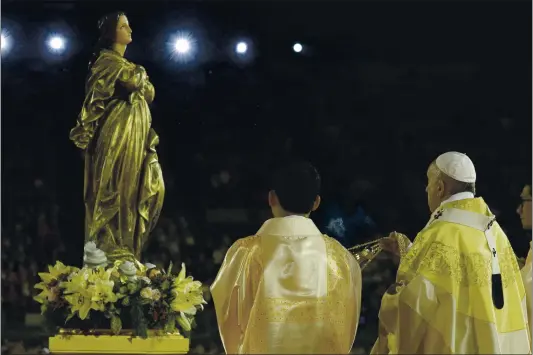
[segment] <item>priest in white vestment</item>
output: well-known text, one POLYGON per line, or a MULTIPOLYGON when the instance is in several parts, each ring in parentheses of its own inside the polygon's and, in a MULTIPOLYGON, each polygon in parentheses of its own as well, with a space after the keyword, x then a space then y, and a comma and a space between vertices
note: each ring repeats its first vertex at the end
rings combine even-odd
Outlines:
MULTIPOLYGON (((533 334, 533 294, 533 276, 532 274, 533 270, 532 262, 533 260, 531 240, 530 243, 530 249, 527 256, 525 264, 521 270, 524 285, 526 292, 528 315, 530 334, 533 334)), ((531 185, 525 185, 520 196, 521 202, 517 210, 520 217, 523 229, 527 232, 529 238, 531 238, 532 220, 532 194, 531 185)))
POLYGON ((528 328, 525 291, 515 254, 505 234, 482 198, 475 198, 476 171, 472 162, 464 153, 448 152, 438 157, 430 166, 427 172, 428 182, 427 186, 428 204, 432 214, 429 222, 409 247, 405 237, 395 234, 398 243, 395 249, 401 258, 396 281, 387 291, 383 297, 379 315, 379 336, 372 350, 372 354, 531 354, 528 328))
POLYGON ((356 334, 360 312, 361 298, 361 270, 354 257, 337 241, 321 233, 309 216, 320 204, 320 177, 315 168, 306 163, 295 163, 279 171, 274 179, 268 199, 274 218, 267 220, 255 235, 238 240, 228 251, 222 266, 211 288, 211 293, 215 306, 219 330, 226 353, 231 354, 347 354, 351 349, 356 334))

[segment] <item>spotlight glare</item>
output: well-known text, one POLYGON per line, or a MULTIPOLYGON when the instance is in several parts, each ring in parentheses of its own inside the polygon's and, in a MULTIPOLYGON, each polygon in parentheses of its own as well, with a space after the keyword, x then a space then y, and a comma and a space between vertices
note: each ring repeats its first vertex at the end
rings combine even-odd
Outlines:
POLYGON ((295 43, 293 46, 293 51, 297 53, 299 53, 303 50, 303 46, 299 43, 295 43))
POLYGON ((197 40, 190 31, 180 31, 172 36, 167 43, 170 54, 170 59, 177 62, 184 63, 192 61, 195 59, 198 53, 198 44, 197 40))
POLYGON ((1 36, 0 44, 1 46, 1 53, 3 54, 7 54, 7 52, 9 52, 11 45, 11 37, 8 32, 2 29, 1 36))
POLYGON ((57 35, 53 35, 48 39, 47 44, 50 50, 51 51, 57 53, 61 52, 65 49, 66 45, 66 41, 65 40, 62 36, 57 35))
POLYGON ((190 49, 190 41, 184 38, 177 38, 175 42, 174 49, 177 53, 182 54, 188 53, 190 49))
POLYGON ((247 44, 244 42, 240 42, 236 45, 236 49, 235 49, 238 54, 242 54, 246 53, 247 49, 247 44))

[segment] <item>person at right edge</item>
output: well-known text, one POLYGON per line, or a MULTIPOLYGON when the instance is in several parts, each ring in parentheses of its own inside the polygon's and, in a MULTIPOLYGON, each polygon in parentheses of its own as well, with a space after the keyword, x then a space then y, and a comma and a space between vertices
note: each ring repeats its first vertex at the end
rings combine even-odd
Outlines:
MULTIPOLYGON (((530 248, 524 265, 521 270, 522 277, 524 285, 526 291, 528 318, 530 333, 530 335, 533 334, 533 297, 532 293, 533 283, 533 272, 532 261, 533 257, 532 248, 532 244, 530 241, 530 248)), ((517 210, 521 220, 522 226, 531 240, 532 218, 532 194, 531 185, 525 185, 520 196, 521 202, 517 210)))
POLYGON ((428 203, 432 215, 427 225, 417 236, 411 245, 404 235, 394 233, 381 244, 383 248, 400 256, 400 263, 395 283, 384 293, 379 314, 379 335, 371 354, 531 354, 525 291, 517 259, 508 239, 483 199, 475 197, 476 170, 472 162, 464 153, 448 152, 438 157, 429 167, 427 173, 428 182, 427 187, 428 203))

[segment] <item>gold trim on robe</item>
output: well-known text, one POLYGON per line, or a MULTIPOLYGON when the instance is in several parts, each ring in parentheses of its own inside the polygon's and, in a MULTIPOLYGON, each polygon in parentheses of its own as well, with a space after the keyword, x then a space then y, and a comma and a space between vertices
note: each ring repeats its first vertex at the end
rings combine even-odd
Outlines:
POLYGON ((219 330, 227 354, 347 354, 351 350, 357 329, 360 312, 361 290, 361 270, 354 257, 335 240, 322 234, 310 219, 298 216, 269 219, 254 236, 238 240, 229 250, 211 289, 216 311, 219 330))
MULTIPOLYGON (((484 233, 475 228, 436 219, 419 233, 410 249, 401 260, 395 284, 389 288, 383 297, 379 315, 379 335, 371 354, 527 354, 531 352, 527 318, 525 291, 515 255, 507 238, 497 222, 492 225, 499 261, 505 302, 503 308, 498 309, 493 305, 491 255, 484 233)), ((472 198, 445 203, 442 208, 451 208, 468 211, 488 216, 493 216, 482 198, 472 198)))
POLYGON ((70 138, 77 146, 85 151, 85 175, 84 198, 86 213, 85 240, 95 242, 100 249, 104 250, 111 261, 128 259, 132 261, 139 259, 144 244, 157 221, 162 207, 165 190, 163 178, 156 151, 160 139, 151 127, 151 116, 148 104, 153 101, 155 93, 144 68, 130 62, 112 50, 102 50, 98 58, 92 67, 86 85, 86 95, 76 127, 71 130, 70 138))

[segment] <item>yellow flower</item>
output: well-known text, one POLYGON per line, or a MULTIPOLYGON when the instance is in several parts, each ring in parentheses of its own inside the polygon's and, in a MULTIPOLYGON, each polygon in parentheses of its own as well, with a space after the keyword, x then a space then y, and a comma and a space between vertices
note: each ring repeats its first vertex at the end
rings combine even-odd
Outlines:
POLYGON ((57 280, 60 276, 65 275, 67 275, 74 271, 77 271, 78 269, 74 267, 65 266, 64 264, 59 261, 58 260, 54 266, 49 265, 48 268, 49 272, 48 273, 44 272, 38 274, 44 283, 48 284, 52 282, 57 280))
POLYGON ((186 273, 186 269, 184 264, 182 264, 182 269, 174 281, 173 286, 172 293, 174 297, 170 305, 173 311, 193 315, 196 313, 196 306, 202 307, 206 303, 203 296, 202 284, 198 281, 194 281, 192 277, 185 277, 186 273))
POLYGON ((148 276, 151 280, 152 279, 158 276, 159 275, 161 275, 161 271, 156 269, 152 269, 148 270, 148 276))
POLYGON ((141 290, 140 294, 142 298, 149 299, 151 300, 153 296, 153 291, 150 287, 146 287, 141 290))
POLYGON ((88 281, 90 283, 94 283, 99 280, 108 281, 110 280, 112 273, 113 275, 114 268, 110 268, 106 270, 105 268, 100 266, 100 267, 95 268, 89 270, 88 281))
POLYGON ((150 288, 151 287, 146 287, 141 290, 140 294, 142 298, 150 300, 157 301, 161 298, 161 294, 159 290, 150 288))
POLYGON ((116 279, 120 279, 120 274, 119 270, 114 267, 111 270, 111 276, 116 279))
POLYGON ((56 261, 56 263, 53 267, 49 265, 49 270, 50 274, 57 276, 64 274, 68 274, 72 272, 72 271, 76 271, 79 269, 78 268, 70 266, 65 266, 62 262, 58 261, 56 261))
POLYGON ((184 279, 185 279, 186 275, 186 268, 185 263, 182 263, 181 265, 181 269, 178 275, 175 280, 175 282, 179 282, 184 279))
POLYGON ((36 301, 41 304, 43 304, 46 302, 53 302, 57 300, 59 292, 59 288, 57 287, 49 287, 43 282, 40 283, 35 285, 34 288, 43 290, 41 292, 41 293, 33 298, 36 301))
POLYGON ((91 308, 98 311, 104 311, 106 303, 112 303, 116 302, 118 298, 116 294, 113 293, 114 282, 102 279, 97 279, 93 285, 89 286, 89 291, 91 295, 91 308))
POLYGON ((76 272, 72 273, 69 277, 69 280, 61 285, 65 290, 65 294, 71 294, 75 293, 80 292, 87 289, 89 276, 92 270, 84 268, 76 272))
POLYGON ((178 276, 174 279, 173 283, 174 289, 175 290, 179 292, 186 292, 190 289, 191 290, 195 290, 201 288, 201 283, 198 281, 193 281, 193 277, 192 276, 186 277, 186 268, 184 263, 182 263, 182 267, 178 276))
POLYGON ((75 314, 77 312, 80 319, 82 320, 86 319, 88 315, 92 305, 91 296, 92 296, 88 290, 80 290, 80 292, 72 293, 74 294, 65 295, 65 298, 71 307, 71 314, 75 314))
POLYGON ((139 277, 138 278, 138 279, 143 281, 146 284, 151 284, 151 280, 147 277, 145 276, 141 276, 139 277))
POLYGON ((194 303, 189 297, 189 295, 183 294, 178 294, 171 303, 170 306, 173 311, 178 312, 182 312, 186 314, 192 315, 196 314, 196 308, 194 303))

